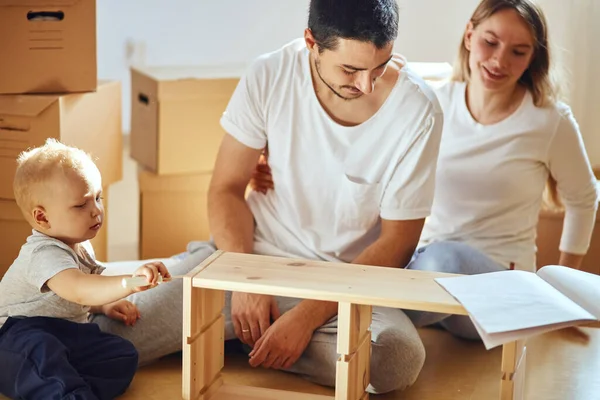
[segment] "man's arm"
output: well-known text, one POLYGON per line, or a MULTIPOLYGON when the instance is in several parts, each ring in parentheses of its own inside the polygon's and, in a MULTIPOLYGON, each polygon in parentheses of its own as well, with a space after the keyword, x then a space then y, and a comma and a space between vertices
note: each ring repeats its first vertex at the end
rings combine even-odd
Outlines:
MULTIPOLYGON (((243 144, 230 135, 226 135, 219 150, 208 194, 208 210, 210 230, 216 245, 219 250, 242 253, 253 253, 254 223, 253 216, 245 200, 245 192, 253 171, 263 149, 253 149, 243 144)), ((270 317, 279 315, 273 296, 233 292, 231 302, 231 317, 236 335, 242 342, 252 346, 270 326, 270 317)))
MULTIPOLYGON (((352 263, 356 264, 380 266, 399 268, 404 268, 410 261, 418 243, 424 223, 424 219, 419 219, 415 220, 382 220, 382 229, 379 238, 362 252, 352 263)), ((315 329, 323 325, 331 318, 337 314, 338 306, 336 302, 327 302, 312 300, 304 300, 296 306, 296 311, 307 318, 309 325, 315 329)))
POLYGON ((254 226, 253 217, 245 199, 245 191, 255 167, 261 153, 261 149, 253 149, 242 144, 230 135, 225 135, 218 154, 208 193, 208 215, 210 230, 216 245, 220 250, 244 253, 251 253, 253 249, 253 238, 254 226))
POLYGON ((382 228, 380 236, 375 242, 364 250, 352 263, 356 264, 373 265, 400 268, 406 267, 415 251, 421 234, 425 218, 413 220, 400 220, 396 221, 388 220, 382 220, 382 228))

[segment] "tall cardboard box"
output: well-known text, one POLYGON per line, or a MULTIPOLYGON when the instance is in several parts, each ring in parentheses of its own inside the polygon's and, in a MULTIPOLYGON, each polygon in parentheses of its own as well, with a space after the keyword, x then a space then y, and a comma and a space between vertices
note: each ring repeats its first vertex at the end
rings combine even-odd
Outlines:
POLYGON ((96 0, 0 0, 0 52, 2 60, 0 64, 0 94, 87 92, 95 90, 97 83, 96 30, 96 0))
POLYGON ((237 85, 243 69, 238 66, 226 69, 173 67, 160 67, 156 68, 131 68, 131 157, 146 169, 159 175, 201 173, 212 170, 224 132, 220 125, 220 119, 237 85))
POLYGON ((48 137, 57 139, 66 144, 81 148, 92 155, 102 175, 104 187, 122 179, 122 130, 121 87, 120 82, 99 82, 97 91, 92 93, 56 95, 8 95, 0 96, 0 172, 0 199, 14 199, 12 184, 16 167, 15 159, 21 151, 43 144, 48 137))
POLYGON ((159 176, 141 169, 138 172, 140 199, 139 255, 141 259, 168 257, 184 251, 189 242, 195 240, 209 240, 210 236, 207 215, 207 195, 211 177, 210 173, 183 175, 159 176))

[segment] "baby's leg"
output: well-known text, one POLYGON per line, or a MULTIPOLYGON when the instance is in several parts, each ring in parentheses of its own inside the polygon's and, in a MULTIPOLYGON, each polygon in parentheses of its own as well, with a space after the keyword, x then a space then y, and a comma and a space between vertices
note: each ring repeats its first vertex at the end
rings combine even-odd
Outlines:
POLYGON ((21 319, 9 319, 0 332, 0 358, 3 362, 0 378, 0 392, 12 398, 43 399, 59 398, 64 399, 101 400, 114 398, 124 393, 129 386, 137 368, 137 352, 131 343, 121 338, 103 333, 94 324, 79 324, 60 319, 40 317, 21 319))

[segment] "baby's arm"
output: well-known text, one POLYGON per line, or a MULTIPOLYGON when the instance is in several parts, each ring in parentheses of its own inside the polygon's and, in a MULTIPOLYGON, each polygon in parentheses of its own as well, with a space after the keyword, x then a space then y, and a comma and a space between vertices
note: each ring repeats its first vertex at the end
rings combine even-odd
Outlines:
POLYGON ((151 262, 137 269, 134 275, 142 275, 147 278, 148 286, 130 289, 122 287, 122 279, 130 276, 110 276, 85 274, 81 270, 73 268, 63 270, 52 277, 46 283, 50 290, 66 300, 79 304, 93 307, 97 311, 101 308, 93 306, 102 306, 127 296, 133 293, 157 286, 159 274, 166 278, 170 277, 169 273, 164 265, 159 262, 151 262))

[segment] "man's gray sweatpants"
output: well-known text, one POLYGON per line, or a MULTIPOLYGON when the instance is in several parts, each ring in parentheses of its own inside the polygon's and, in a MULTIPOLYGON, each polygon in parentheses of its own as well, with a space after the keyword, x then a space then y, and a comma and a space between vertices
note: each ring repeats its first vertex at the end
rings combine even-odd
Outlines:
MULTIPOLYGON (((402 310, 374 306, 371 325, 372 339, 371 370, 371 381, 369 393, 383 393, 399 389, 404 389, 415 382, 423 366, 425 358, 424 346, 414 326, 402 310)), ((140 309, 142 317, 133 328, 101 315, 94 316, 92 322, 98 323, 103 331, 114 333, 132 341, 138 350, 141 364, 145 364, 163 356, 181 350, 182 336, 182 309, 183 299, 181 282, 173 282, 127 297, 140 309)), ((335 386, 336 363, 338 359, 337 346, 337 319, 334 318, 314 333, 312 340, 304 353, 289 371, 321 385, 335 386)), ((191 252, 180 262, 168 269, 173 276, 187 273, 215 251, 213 244, 195 242, 191 252)), ((231 319, 230 308, 231 293, 226 293, 225 316, 225 340, 236 339, 231 319)), ((282 314, 295 306, 302 300, 286 297, 277 297, 278 306, 282 314)))

